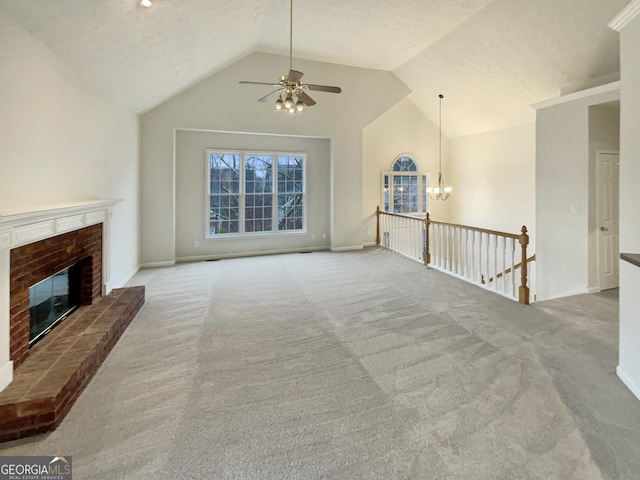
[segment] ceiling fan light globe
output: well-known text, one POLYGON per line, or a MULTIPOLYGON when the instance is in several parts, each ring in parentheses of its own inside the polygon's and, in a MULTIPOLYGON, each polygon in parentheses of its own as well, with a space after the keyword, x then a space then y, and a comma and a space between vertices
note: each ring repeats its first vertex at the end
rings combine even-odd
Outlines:
POLYGON ((298 100, 298 101, 296 104, 296 108, 298 112, 300 112, 304 111, 306 107, 304 103, 300 100, 298 100))
POLYGON ((294 114, 292 113, 296 113, 296 110, 293 105, 292 106, 288 108, 289 113, 294 114))
POLYGON ((284 103, 285 108, 290 109, 294 104, 293 100, 291 96, 292 95, 288 95, 285 100, 284 103))
POLYGON ((448 194, 452 192, 452 187, 445 187, 444 190, 445 193, 448 194))

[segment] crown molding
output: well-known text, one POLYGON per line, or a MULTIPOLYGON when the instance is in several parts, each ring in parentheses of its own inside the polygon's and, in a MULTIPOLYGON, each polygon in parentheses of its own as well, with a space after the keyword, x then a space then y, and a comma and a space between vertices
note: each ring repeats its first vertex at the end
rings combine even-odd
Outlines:
POLYGON ((619 32, 639 14, 640 14, 640 0, 634 0, 617 15, 608 25, 608 27, 618 32, 619 32))

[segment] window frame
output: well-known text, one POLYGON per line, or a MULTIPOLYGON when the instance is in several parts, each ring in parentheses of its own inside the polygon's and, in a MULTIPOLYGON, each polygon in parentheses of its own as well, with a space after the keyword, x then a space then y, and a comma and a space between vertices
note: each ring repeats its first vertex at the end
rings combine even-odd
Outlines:
POLYGON ((430 172, 423 172, 414 155, 406 153, 397 156, 393 161, 388 171, 382 171, 380 183, 381 187, 381 210, 390 213, 395 213, 394 208, 393 194, 391 191, 385 192, 385 177, 388 177, 388 187, 390 191, 393 188, 394 182, 394 177, 417 177, 417 211, 399 212, 399 214, 416 216, 418 215, 422 216, 429 211, 430 202, 426 189, 429 185, 430 172), (395 164, 402 158, 410 158, 416 167, 416 171, 394 171, 395 164), (386 209, 385 194, 389 193, 389 210, 386 209))
POLYGON ((222 149, 216 148, 206 148, 205 153, 205 196, 204 223, 206 240, 231 239, 272 236, 306 234, 308 225, 307 165, 308 157, 306 152, 294 152, 267 150, 222 149), (240 159, 240 175, 238 197, 238 232, 211 234, 210 214, 211 204, 211 179, 210 158, 212 154, 229 155, 238 155, 240 159), (246 232, 246 199, 247 195, 246 174, 246 168, 247 158, 257 156, 270 156, 273 162, 271 220, 272 230, 246 232), (293 157, 301 159, 302 169, 302 191, 298 193, 302 194, 302 228, 282 230, 278 228, 279 211, 278 170, 279 166, 278 157, 293 157))

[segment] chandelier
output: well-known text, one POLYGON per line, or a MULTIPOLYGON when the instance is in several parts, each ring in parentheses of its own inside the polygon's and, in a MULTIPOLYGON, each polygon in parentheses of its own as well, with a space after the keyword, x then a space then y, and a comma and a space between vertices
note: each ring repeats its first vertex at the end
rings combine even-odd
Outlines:
POLYGON ((441 94, 439 94, 439 169, 437 186, 433 187, 427 187, 426 191, 430 198, 434 200, 447 200, 452 191, 452 187, 446 187, 445 184, 442 172, 442 99, 445 97, 441 94))
MULTIPOLYGON (((284 111, 292 114, 302 112, 307 109, 305 103, 302 101, 299 89, 291 87, 287 87, 280 90, 278 97, 273 106, 274 110, 284 111)), ((281 77, 281 81, 285 81, 286 77, 281 77)))

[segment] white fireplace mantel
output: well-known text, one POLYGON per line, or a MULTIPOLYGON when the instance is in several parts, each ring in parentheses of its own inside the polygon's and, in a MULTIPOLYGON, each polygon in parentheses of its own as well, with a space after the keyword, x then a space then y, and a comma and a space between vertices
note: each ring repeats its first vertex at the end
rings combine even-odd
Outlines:
POLYGON ((10 250, 14 248, 96 224, 103 223, 102 295, 110 293, 109 255, 110 238, 109 229, 113 206, 122 200, 116 199, 102 199, 77 202, 0 210, 0 392, 13 380, 13 363, 10 359, 10 250))

